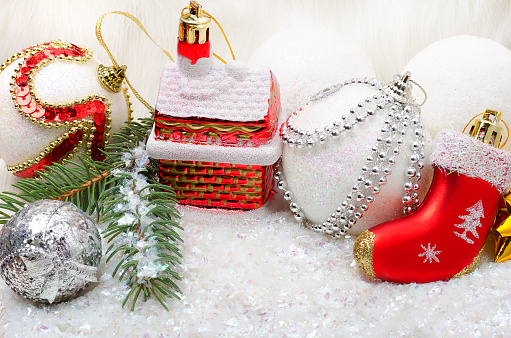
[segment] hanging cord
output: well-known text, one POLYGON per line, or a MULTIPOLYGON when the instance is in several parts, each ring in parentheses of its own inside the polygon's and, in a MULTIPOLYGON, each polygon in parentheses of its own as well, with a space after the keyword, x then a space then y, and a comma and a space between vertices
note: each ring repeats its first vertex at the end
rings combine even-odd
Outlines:
MULTIPOLYGON (((135 17, 128 13, 120 11, 114 11, 103 14, 97 21, 95 29, 96 33, 96 37, 109 56, 112 62, 115 66, 119 67, 119 65, 110 51, 104 40, 102 36, 101 29, 101 25, 103 20, 107 15, 112 14, 118 14, 126 17, 130 19, 136 23, 139 27, 153 43, 157 46, 168 56, 171 61, 175 62, 170 53, 154 41, 140 21, 135 17)), ((129 87, 132 91, 135 96, 148 110, 154 113, 155 109, 141 97, 141 96, 134 88, 131 84, 125 75, 125 80, 129 87)), ((231 46, 229 41, 223 29, 217 20, 210 14, 204 11, 203 12, 204 14, 215 22, 220 29, 226 41, 232 56, 233 60, 236 60, 231 46)), ((225 64, 226 62, 219 56, 215 53, 212 54, 225 64)), ((190 6, 186 6, 181 12, 181 16, 186 9, 190 10, 190 6)))
MULTIPOLYGON (((120 66, 117 62, 104 41, 101 32, 101 25, 103 20, 107 15, 112 14, 117 14, 122 15, 130 19, 136 23, 139 27, 153 43, 157 46, 168 56, 170 60, 174 62, 174 60, 169 52, 167 51, 157 43, 155 42, 141 23, 138 19, 131 14, 119 11, 114 11, 103 14, 97 21, 95 29, 97 38, 100 43, 106 51, 115 66, 120 66)), ((138 100, 150 111, 154 113, 154 108, 142 98, 140 94, 136 91, 129 81, 127 77, 125 77, 126 82, 133 93, 138 100)))
MULTIPOLYGON (((214 21, 221 31, 228 46, 233 60, 236 60, 232 48, 228 39, 222 27, 219 23, 212 15, 207 12, 203 10, 202 9, 202 13, 203 13, 214 21)), ((226 61, 215 53, 211 53, 223 63, 226 64, 226 61)), ((184 12, 184 11, 188 9, 189 11, 192 7, 188 6, 184 7, 181 13, 182 16, 184 12)))
MULTIPOLYGON (((233 60, 236 60, 232 48, 228 39, 223 29, 216 19, 210 14, 208 12, 204 11, 203 12, 203 13, 213 20, 217 25, 220 29, 223 35, 231 53, 233 60)), ((212 54, 225 64, 226 62, 216 54, 214 53, 212 54)))
MULTIPOLYGON (((498 148, 501 149, 506 145, 506 144, 509 138, 510 130, 508 126, 504 120, 503 119, 499 120, 504 124, 507 130, 507 137, 504 143, 498 148)), ((484 113, 480 113, 480 114, 475 115, 466 125, 463 130, 462 133, 465 133, 466 128, 467 128, 474 119, 482 115, 484 115, 484 113)))
POLYGON ((409 79, 408 81, 413 84, 417 87, 424 93, 424 97, 423 101, 419 104, 418 105, 419 107, 423 105, 427 100, 427 94, 424 88, 419 84, 413 80, 409 79))

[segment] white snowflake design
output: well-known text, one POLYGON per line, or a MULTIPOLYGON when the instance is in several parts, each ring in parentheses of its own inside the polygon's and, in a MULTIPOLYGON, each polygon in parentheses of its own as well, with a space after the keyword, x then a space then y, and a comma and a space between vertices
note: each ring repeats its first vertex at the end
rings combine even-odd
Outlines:
POLYGON ((427 249, 424 245, 420 245, 424 251, 424 252, 421 253, 417 255, 420 257, 425 257, 423 263, 426 263, 429 259, 429 263, 431 263, 434 261, 440 263, 440 261, 437 256, 438 255, 443 251, 435 251, 436 245, 436 244, 431 247, 431 243, 428 243, 427 249))
POLYGON ((465 210, 469 212, 469 215, 457 216, 465 222, 453 225, 458 228, 464 229, 463 233, 461 233, 454 231, 454 233, 456 236, 461 238, 470 244, 474 244, 474 240, 467 237, 467 232, 472 234, 475 238, 479 239, 479 235, 477 231, 477 228, 482 226, 480 219, 484 217, 484 210, 482 200, 480 200, 475 204, 465 210))

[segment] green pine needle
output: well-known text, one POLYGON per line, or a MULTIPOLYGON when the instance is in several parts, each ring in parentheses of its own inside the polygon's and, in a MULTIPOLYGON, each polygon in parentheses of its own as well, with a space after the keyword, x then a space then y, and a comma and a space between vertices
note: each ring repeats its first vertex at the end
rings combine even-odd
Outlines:
POLYGON ((134 169, 136 161, 125 154, 131 153, 140 145, 145 143, 153 124, 153 118, 143 118, 136 121, 128 122, 120 131, 112 136, 111 143, 106 146, 104 153, 106 159, 102 162, 92 160, 90 156, 82 154, 77 155, 76 160, 65 165, 56 163, 46 167, 37 173, 39 178, 25 178, 13 184, 21 193, 6 192, 0 193, 0 224, 6 224, 12 216, 27 204, 42 199, 54 199, 72 202, 89 215, 96 213, 99 222, 108 225, 103 234, 110 245, 105 253, 107 263, 118 256, 118 261, 113 273, 128 286, 129 290, 121 306, 131 301, 132 312, 142 292, 144 301, 153 296, 167 311, 166 298, 178 298, 181 291, 175 282, 181 280, 174 268, 180 264, 181 253, 177 245, 183 241, 176 230, 182 230, 177 221, 179 214, 175 208, 176 198, 171 188, 158 182, 158 162, 151 159, 145 166, 134 169), (121 188, 131 190, 140 200, 134 214, 128 206, 127 196, 121 188), (134 258, 145 255, 151 257, 148 266, 157 270, 151 275, 143 274, 147 266, 139 266, 140 261, 134 258), (136 188, 132 174, 138 178, 142 177, 146 185, 141 189, 136 188), (123 225, 121 221, 128 214, 134 218, 133 223, 123 225), (128 237, 134 239, 129 243, 125 243, 128 237), (147 246, 136 246, 141 243, 147 246))

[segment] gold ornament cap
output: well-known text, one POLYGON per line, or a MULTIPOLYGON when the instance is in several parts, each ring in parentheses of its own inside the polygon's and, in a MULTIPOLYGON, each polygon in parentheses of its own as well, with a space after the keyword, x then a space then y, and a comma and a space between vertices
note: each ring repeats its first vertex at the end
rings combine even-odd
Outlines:
POLYGON ((179 29, 179 40, 191 44, 197 43, 198 44, 202 44, 209 41, 209 31, 211 20, 209 17, 203 16, 202 6, 195 1, 191 1, 190 4, 188 13, 184 13, 181 15, 179 29))
POLYGON ((501 118, 501 112, 494 110, 487 109, 483 114, 482 119, 476 119, 472 124, 469 130, 469 136, 470 136, 481 141, 481 142, 489 144, 495 147, 499 148, 502 138, 503 127, 499 125, 501 118))
POLYGON ((101 84, 108 90, 112 92, 117 93, 121 91, 122 87, 122 83, 126 77, 125 74, 127 67, 125 66, 112 66, 108 67, 101 65, 99 65, 97 73, 98 74, 98 78, 101 84))

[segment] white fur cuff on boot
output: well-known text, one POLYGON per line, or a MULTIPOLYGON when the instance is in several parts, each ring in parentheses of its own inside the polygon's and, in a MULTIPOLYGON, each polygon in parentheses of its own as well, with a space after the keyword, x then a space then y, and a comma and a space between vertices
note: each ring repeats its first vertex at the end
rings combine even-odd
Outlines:
POLYGON ((508 192, 511 187, 511 154, 463 134, 450 130, 443 130, 437 135, 436 142, 436 148, 431 157, 432 163, 442 168, 452 170, 470 177, 476 177, 485 180, 493 185, 502 193, 508 192))

